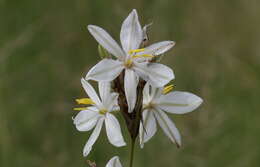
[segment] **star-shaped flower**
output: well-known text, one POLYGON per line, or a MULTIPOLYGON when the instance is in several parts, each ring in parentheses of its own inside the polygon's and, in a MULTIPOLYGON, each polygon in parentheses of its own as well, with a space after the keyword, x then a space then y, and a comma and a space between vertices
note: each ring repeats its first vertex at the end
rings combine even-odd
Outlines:
POLYGON ((118 94, 110 92, 111 86, 109 82, 99 82, 99 87, 100 99, 94 89, 86 80, 82 79, 81 82, 86 92, 90 98, 78 99, 76 101, 80 104, 92 105, 89 107, 85 108, 77 114, 73 120, 77 130, 82 131, 89 131, 95 127, 89 139, 84 147, 83 154, 86 157, 92 149, 92 147, 96 141, 100 133, 103 123, 105 122, 106 131, 109 142, 116 147, 120 147, 126 145, 126 144, 122 136, 120 125, 118 121, 115 116, 110 113, 117 108, 117 102, 118 94))
POLYGON ((128 105, 129 112, 132 112, 135 106, 136 100, 136 90, 138 82, 140 77, 145 80, 152 85, 156 87, 162 87, 174 78, 173 71, 168 67, 164 65, 157 63, 150 63, 145 60, 164 53, 174 46, 175 43, 172 41, 165 41, 156 43, 151 45, 146 48, 139 49, 145 34, 141 27, 136 10, 134 9, 124 21, 121 28, 120 37, 122 48, 118 45, 116 41, 103 29, 97 26, 93 25, 89 25, 88 28, 89 31, 98 42, 104 48, 110 53, 117 58, 116 60, 112 59, 103 59, 97 64, 88 72, 86 76, 86 80, 105 81, 111 81, 118 77, 120 73, 124 70, 125 72, 124 81, 124 85, 126 97, 128 105))
POLYGON ((114 157, 110 159, 108 163, 107 162, 106 167, 122 167, 121 163, 118 156, 114 156, 114 157))
POLYGON ((143 148, 144 143, 148 141, 156 133, 157 129, 156 120, 159 125, 167 136, 169 137, 172 142, 177 144, 179 148, 181 145, 181 137, 179 132, 174 123, 170 119, 165 112, 169 113, 178 114, 184 114, 192 111, 196 109, 203 101, 201 98, 191 93, 178 91, 172 91, 173 85, 168 86, 164 88, 157 88, 153 87, 148 84, 146 84, 143 91, 143 106, 144 110, 142 114, 143 114, 143 121, 140 126, 139 132, 140 144, 143 148))

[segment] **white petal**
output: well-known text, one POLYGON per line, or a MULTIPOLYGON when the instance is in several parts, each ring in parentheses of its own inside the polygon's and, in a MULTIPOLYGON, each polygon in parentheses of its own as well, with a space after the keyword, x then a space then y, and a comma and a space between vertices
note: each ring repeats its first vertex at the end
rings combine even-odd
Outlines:
POLYGON ((138 15, 135 9, 134 9, 124 21, 121 28, 120 37, 121 42, 123 49, 127 52, 133 49, 138 49, 141 42, 142 41, 143 33, 141 26, 138 19, 138 15))
POLYGON ((117 100, 118 96, 118 93, 112 92, 111 91, 111 82, 99 82, 98 87, 99 85, 100 98, 101 96, 103 107, 109 111, 109 112, 113 110, 115 108, 116 110, 116 106, 118 106, 117 100))
POLYGON ((201 98, 191 93, 178 91, 174 91, 172 92, 167 94, 161 97, 158 104, 157 105, 163 110, 170 113, 180 114, 184 114, 192 111, 199 107, 200 105, 203 101, 201 98))
POLYGON ((169 137, 172 142, 176 143, 179 148, 181 145, 181 137, 179 132, 175 125, 164 112, 160 110, 156 110, 154 113, 157 120, 160 126, 166 135, 167 136, 169 137))
POLYGON ((124 57, 124 53, 120 47, 117 43, 105 30, 100 27, 93 25, 88 25, 88 29, 89 31, 93 36, 99 43, 102 46, 110 53, 120 59, 124 57))
POLYGON ((150 100, 150 87, 149 83, 146 83, 143 90, 143 104, 148 104, 150 100))
POLYGON ((95 128, 87 142, 84 147, 83 151, 83 155, 86 156, 89 154, 92 149, 92 147, 96 141, 100 133, 104 120, 104 118, 100 118, 97 123, 95 128))
POLYGON ((151 86, 151 97, 154 102, 156 101, 157 103, 158 100, 162 95, 163 88, 161 87, 158 88, 158 87, 151 86))
POLYGON ((148 63, 135 63, 134 69, 140 77, 141 77, 145 80, 150 84, 155 87, 162 87, 165 85, 174 78, 174 74, 171 68, 168 67, 164 65, 157 63, 152 63, 146 64, 148 63))
POLYGON ((99 93, 101 98, 102 102, 106 100, 108 97, 109 99, 109 96, 111 92, 111 83, 109 82, 98 82, 99 93))
POLYGON ((114 107, 110 110, 113 111, 119 111, 120 110, 120 106, 119 108, 118 104, 114 105, 116 106, 112 106, 114 107))
POLYGON ((122 167, 121 163, 118 156, 116 156, 111 159, 109 161, 106 165, 106 167, 122 167))
POLYGON ((138 79, 136 75, 133 70, 127 69, 125 71, 124 85, 125 89, 125 93, 128 106, 128 111, 130 114, 133 110, 135 106, 136 102, 136 92, 138 83, 138 79))
POLYGON ((142 41, 147 41, 148 39, 147 32, 147 28, 151 26, 153 23, 148 23, 150 24, 145 25, 142 30, 143 30, 143 37, 142 41))
POLYGON ((142 149, 144 144, 144 143, 151 139, 153 137, 157 130, 156 122, 154 116, 153 111, 151 110, 145 110, 143 113, 143 123, 140 124, 139 132, 140 138, 139 136, 140 140, 140 145, 142 149))
POLYGON ((119 94, 117 93, 110 93, 109 97, 103 102, 104 106, 109 112, 113 110, 116 110, 118 105, 118 98, 119 94))
POLYGON ((92 100, 93 100, 96 105, 99 106, 101 105, 101 102, 97 94, 96 93, 96 92, 92 86, 84 79, 82 77, 81 82, 83 87, 85 91, 90 98, 92 100))
POLYGON ((88 131, 92 129, 96 124, 99 117, 99 115, 98 111, 96 107, 90 107, 87 109, 79 112, 73 120, 76 127, 78 131, 88 131))
POLYGON ((142 52, 138 53, 139 55, 146 54, 152 55, 156 56, 162 54, 166 52, 170 49, 175 45, 175 42, 171 41, 161 41, 163 42, 159 42, 151 45, 145 48, 146 49, 142 52))
POLYGON ((86 80, 90 80, 89 79, 97 81, 111 81, 113 80, 120 74, 124 67, 123 68, 122 62, 113 60, 111 59, 104 59, 100 61, 100 62, 90 69, 86 76, 86 80))
POLYGON ((118 121, 112 114, 108 113, 106 113, 106 115, 105 122, 107 135, 110 143, 113 144, 113 145, 118 147, 125 146, 126 144, 123 138, 119 122, 118 121))

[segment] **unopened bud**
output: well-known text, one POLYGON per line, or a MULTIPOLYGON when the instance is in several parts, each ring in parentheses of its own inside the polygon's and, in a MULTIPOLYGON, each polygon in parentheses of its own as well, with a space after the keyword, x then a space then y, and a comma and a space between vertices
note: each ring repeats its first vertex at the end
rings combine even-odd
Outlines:
POLYGON ((100 45, 98 45, 98 52, 101 59, 107 58, 111 58, 111 54, 104 48, 100 45))
POLYGON ((141 46, 144 47, 146 47, 148 45, 149 37, 148 39, 147 28, 149 27, 153 24, 152 23, 148 23, 150 24, 144 26, 143 29, 143 38, 141 46))
POLYGON ((164 56, 166 54, 162 54, 160 55, 154 56, 151 61, 152 62, 160 62, 164 56))

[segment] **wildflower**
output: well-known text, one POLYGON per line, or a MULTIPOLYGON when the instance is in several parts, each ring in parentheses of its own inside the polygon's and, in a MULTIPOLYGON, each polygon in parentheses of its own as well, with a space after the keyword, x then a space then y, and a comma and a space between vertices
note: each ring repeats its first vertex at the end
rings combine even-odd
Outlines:
POLYGON ((121 163, 118 156, 114 156, 116 157, 111 158, 107 164, 106 163, 106 167, 122 167, 121 163))
POLYGON ((191 93, 178 91, 173 91, 173 86, 171 85, 164 88, 157 88, 153 87, 148 84, 146 84, 143 91, 143 121, 140 126, 139 130, 140 140, 140 144, 143 148, 144 143, 148 141, 156 133, 157 129, 156 120, 166 135, 172 142, 176 143, 179 148, 181 145, 181 137, 179 132, 174 123, 170 119, 165 112, 169 113, 178 114, 184 114, 192 111, 196 109, 203 101, 201 98, 191 93))
POLYGON ((99 43, 99 44, 115 57, 117 58, 116 60, 112 59, 103 59, 97 64, 88 72, 86 76, 86 80, 105 81, 111 81, 120 75, 123 70, 125 72, 124 81, 124 86, 128 108, 128 112, 132 112, 135 106, 136 100, 136 90, 140 77, 152 85, 156 87, 161 87, 168 83, 170 80, 174 79, 174 75, 172 70, 168 67, 164 65, 157 63, 150 63, 146 60, 158 55, 162 54, 167 51, 174 46, 175 43, 172 41, 167 41, 159 42, 145 48, 140 48, 140 46, 144 37, 144 32, 139 22, 138 17, 136 10, 133 10, 129 15, 124 21, 121 28, 120 37, 122 48, 118 45, 116 41, 103 29, 97 26, 93 25, 88 25, 88 30, 99 43))
POLYGON ((109 82, 99 82, 99 87, 100 99, 94 89, 85 79, 81 79, 81 84, 82 82, 83 87, 90 98, 76 99, 79 104, 91 105, 89 107, 85 108, 77 114, 74 119, 74 123, 78 131, 89 131, 94 128, 93 132, 84 147, 83 154, 86 157, 92 149, 92 147, 96 141, 100 133, 103 123, 105 122, 106 131, 109 142, 116 147, 120 147, 126 145, 126 144, 122 136, 120 125, 117 119, 110 113, 116 108, 118 95, 117 93, 112 93, 110 89, 111 86, 109 82))

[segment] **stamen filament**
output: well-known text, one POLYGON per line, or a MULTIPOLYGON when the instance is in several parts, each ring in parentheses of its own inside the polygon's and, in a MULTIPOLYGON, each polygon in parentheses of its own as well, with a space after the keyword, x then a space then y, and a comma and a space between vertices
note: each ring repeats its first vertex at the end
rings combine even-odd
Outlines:
POLYGON ((95 104, 92 99, 88 98, 82 98, 80 99, 76 99, 76 102, 79 104, 84 104, 88 105, 95 104))
POLYGON ((148 54, 145 54, 141 55, 135 55, 131 57, 134 58, 143 58, 141 57, 148 58, 153 58, 155 56, 148 54))
POLYGON ((141 52, 145 50, 144 48, 140 48, 142 49, 137 49, 131 50, 127 53, 131 54, 141 52))
POLYGON ((88 108, 86 107, 79 107, 77 108, 73 108, 73 110, 78 111, 86 110, 88 108))

